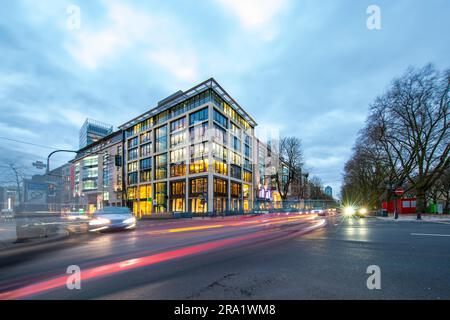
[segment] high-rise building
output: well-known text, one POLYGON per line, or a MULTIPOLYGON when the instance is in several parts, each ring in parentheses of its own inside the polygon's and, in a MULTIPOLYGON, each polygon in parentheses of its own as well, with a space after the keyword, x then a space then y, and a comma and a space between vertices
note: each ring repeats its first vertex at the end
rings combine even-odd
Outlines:
POLYGON ((213 212, 217 213, 247 211, 252 209, 254 197, 254 130, 256 123, 239 105, 212 77, 185 92, 179 91, 158 103, 156 107, 118 127, 124 131, 126 202, 138 217, 146 216, 161 212, 185 212, 200 213, 213 212))
POLYGON ((324 189, 324 193, 328 196, 332 197, 333 196, 332 187, 330 186, 326 186, 324 189))
POLYGON ((96 120, 90 119, 86 119, 79 132, 79 148, 81 149, 97 141, 113 132, 113 126, 96 120))

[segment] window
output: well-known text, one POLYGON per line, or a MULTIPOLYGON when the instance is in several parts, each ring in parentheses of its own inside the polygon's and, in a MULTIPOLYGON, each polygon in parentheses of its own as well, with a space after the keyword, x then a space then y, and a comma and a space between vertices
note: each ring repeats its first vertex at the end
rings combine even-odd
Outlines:
POLYGON ((238 166, 234 165, 230 165, 230 176, 233 178, 238 179, 242 179, 241 172, 241 168, 238 166))
POLYGON ((163 122, 167 120, 169 115, 169 113, 167 109, 166 111, 164 111, 160 113, 154 117, 155 121, 154 120, 155 124, 155 125, 163 122))
POLYGON ((142 170, 151 169, 152 165, 151 158, 148 158, 140 160, 140 169, 142 170))
POLYGON ((208 161, 205 159, 200 159, 202 160, 191 161, 191 163, 189 165, 189 170, 191 174, 206 172, 208 169, 208 161))
POLYGON ((244 154, 246 157, 250 157, 251 155, 251 150, 250 146, 246 145, 244 145, 244 154))
POLYGON ((133 160, 137 159, 138 155, 138 149, 136 148, 134 149, 128 150, 128 160, 133 160))
POLYGON ((231 164, 234 164, 240 166, 241 164, 241 156, 234 152, 230 152, 231 160, 231 164))
POLYGON ((217 194, 226 195, 227 193, 227 181, 222 179, 216 178, 214 178, 214 193, 217 194))
POLYGON ((141 146, 140 149, 140 157, 146 157, 150 155, 151 153, 151 143, 147 143, 147 144, 141 146))
POLYGON ((186 148, 182 148, 176 150, 170 151, 170 162, 173 163, 181 162, 186 160, 186 148))
POLYGON ((136 161, 134 162, 132 162, 128 163, 127 168, 129 173, 132 172, 134 172, 138 170, 138 162, 136 161))
POLYGON ((138 137, 134 137, 134 138, 128 140, 128 149, 136 147, 138 144, 138 137))
POLYGON ((136 199, 136 197, 137 187, 129 187, 127 190, 127 198, 130 200, 136 199))
POLYGON ((170 130, 171 132, 175 131, 180 130, 186 127, 186 118, 184 117, 177 120, 171 122, 170 126, 171 126, 170 130))
POLYGON ((170 142, 172 148, 181 145, 185 144, 187 132, 185 131, 181 132, 179 132, 171 135, 170 142))
POLYGON ((97 189, 97 180, 87 180, 82 182, 82 190, 84 191, 97 189))
POLYGON ((248 198, 250 195, 250 189, 249 185, 245 184, 242 185, 243 196, 244 198, 248 198))
POLYGON ((214 124, 214 141, 221 143, 221 144, 226 145, 227 143, 227 135, 225 130, 218 126, 219 125, 214 124))
POLYGON ((167 209, 167 183, 165 182, 155 183, 155 195, 154 199, 156 204, 155 207, 155 212, 165 212, 167 209))
POLYGON ((167 154, 162 154, 155 157, 155 179, 162 179, 167 178, 167 154))
POLYGON ((127 181, 129 185, 134 184, 138 183, 137 182, 137 178, 138 176, 137 172, 133 172, 128 174, 127 181))
POLYGON ((241 150, 241 146, 240 142, 238 138, 233 136, 232 143, 232 147, 235 151, 239 151, 241 150))
POLYGON ((155 152, 161 152, 167 150, 167 125, 160 127, 159 128, 155 130, 155 152))
POLYGON ((207 124, 206 122, 199 125, 195 125, 195 126, 190 128, 189 131, 190 137, 190 141, 195 143, 196 142, 200 142, 207 138, 208 122, 207 124))
POLYGON ((200 178, 190 179, 190 193, 191 195, 195 195, 207 193, 208 189, 208 182, 207 184, 208 179, 204 177, 200 178))
POLYGON ((251 172, 252 170, 252 166, 250 162, 250 160, 245 158, 244 161, 244 169, 251 172))
POLYGON ((207 148, 208 143, 206 142, 202 142, 204 143, 201 143, 193 145, 190 146, 190 157, 193 158, 198 158, 204 156, 206 156, 208 153, 208 146, 207 148))
POLYGON ((151 139, 151 132, 147 132, 140 135, 140 143, 142 144, 150 141, 151 139))
POLYGON ((140 182, 150 182, 151 180, 151 173, 152 173, 151 169, 147 170, 140 171, 140 182))
POLYGON ((251 145, 252 140, 250 136, 246 134, 244 134, 244 140, 245 144, 249 145, 250 147, 251 145))
POLYGON ((183 161, 182 163, 175 164, 171 164, 170 167, 170 173, 171 177, 177 177, 186 175, 186 165, 183 161))
POLYGON ((243 175, 243 179, 246 183, 247 182, 251 183, 252 181, 252 173, 245 170, 244 171, 243 175))
POLYGON ((198 111, 191 114, 190 113, 189 120, 189 125, 191 125, 204 121, 208 119, 208 108, 205 108, 198 111))
POLYGON ((215 160, 214 159, 214 164, 215 172, 219 174, 226 175, 227 175, 227 164, 224 162, 219 161, 215 160))
POLYGON ((239 183, 231 182, 230 186, 231 190, 231 196, 234 197, 240 197, 241 195, 241 184, 239 183))
POLYGON ((213 156, 214 156, 223 160, 226 160, 227 158, 227 149, 221 145, 217 144, 218 143, 213 143, 213 151, 212 149, 213 156))
POLYGON ((185 192, 186 182, 184 181, 175 181, 170 183, 170 188, 171 196, 174 197, 183 197, 185 196, 185 192))
POLYGON ((221 113, 216 110, 214 110, 214 121, 218 123, 220 125, 225 128, 228 128, 227 123, 227 118, 221 114, 221 113))
POLYGON ((231 123, 231 133, 232 133, 236 136, 240 137, 241 135, 241 130, 238 126, 233 123, 231 123))

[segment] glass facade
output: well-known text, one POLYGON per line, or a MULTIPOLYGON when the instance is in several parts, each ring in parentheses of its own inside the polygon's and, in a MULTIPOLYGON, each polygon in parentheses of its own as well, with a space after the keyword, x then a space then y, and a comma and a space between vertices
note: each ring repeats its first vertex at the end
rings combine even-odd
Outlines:
POLYGON ((242 111, 238 112, 213 89, 207 88, 161 112, 134 124, 125 130, 126 178, 126 196, 128 204, 136 215, 142 216, 167 212, 183 212, 204 213, 209 211, 222 212, 250 209, 249 201, 252 197, 252 172, 250 164, 252 156, 253 128, 248 121, 244 119, 242 111))

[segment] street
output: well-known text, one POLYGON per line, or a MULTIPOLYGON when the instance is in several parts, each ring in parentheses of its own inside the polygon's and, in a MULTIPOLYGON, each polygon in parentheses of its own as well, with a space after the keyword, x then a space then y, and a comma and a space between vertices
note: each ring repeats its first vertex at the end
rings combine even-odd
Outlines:
POLYGON ((79 235, 65 240, 50 249, 12 259, 3 256, 0 260, 0 299, 252 299, 450 299, 450 223, 380 220, 376 218, 351 219, 340 216, 322 218, 314 215, 271 214, 245 217, 151 221, 140 221, 137 229, 132 231, 79 235), (381 271, 381 290, 369 290, 365 284, 369 275, 366 271, 369 265, 378 265, 381 271), (66 289, 67 266, 78 265, 81 270, 81 289, 66 289))

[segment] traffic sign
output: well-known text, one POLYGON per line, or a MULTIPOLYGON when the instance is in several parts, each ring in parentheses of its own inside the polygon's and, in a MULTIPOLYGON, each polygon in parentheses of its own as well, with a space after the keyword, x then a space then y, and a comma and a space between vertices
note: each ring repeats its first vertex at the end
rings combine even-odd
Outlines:
POLYGON ((403 188, 400 187, 396 189, 395 192, 396 195, 399 196, 403 195, 405 191, 403 188))

